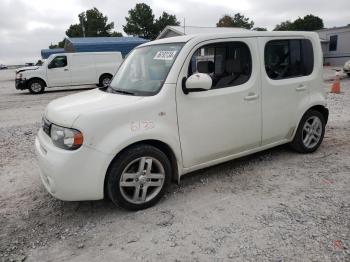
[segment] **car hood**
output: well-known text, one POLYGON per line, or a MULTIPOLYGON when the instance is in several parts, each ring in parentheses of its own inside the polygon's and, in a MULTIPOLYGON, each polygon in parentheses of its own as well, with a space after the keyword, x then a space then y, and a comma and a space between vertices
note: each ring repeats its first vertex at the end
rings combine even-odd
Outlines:
POLYGON ((142 99, 144 97, 118 94, 105 92, 98 89, 93 89, 95 90, 86 91, 54 100, 47 105, 45 112, 45 118, 51 122, 66 127, 72 127, 75 121, 82 113, 87 114, 90 112, 129 105, 134 103, 142 99))
POLYGON ((16 72, 17 73, 29 70, 35 70, 39 68, 39 66, 30 66, 28 67, 22 67, 17 69, 16 72))

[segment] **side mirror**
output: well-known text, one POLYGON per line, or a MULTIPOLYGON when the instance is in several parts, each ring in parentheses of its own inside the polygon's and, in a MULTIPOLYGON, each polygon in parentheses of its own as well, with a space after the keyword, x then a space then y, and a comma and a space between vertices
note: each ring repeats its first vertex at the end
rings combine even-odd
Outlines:
POLYGON ((184 78, 183 83, 183 90, 185 94, 188 94, 190 92, 199 91, 203 91, 210 90, 212 86, 212 81, 211 77, 207 74, 201 73, 196 73, 192 75, 188 78, 189 79, 184 78))

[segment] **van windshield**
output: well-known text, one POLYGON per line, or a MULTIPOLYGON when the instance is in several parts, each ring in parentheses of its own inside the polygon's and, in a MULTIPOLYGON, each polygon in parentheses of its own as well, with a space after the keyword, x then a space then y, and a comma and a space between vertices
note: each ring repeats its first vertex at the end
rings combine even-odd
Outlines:
POLYGON ((135 95, 148 96, 156 94, 161 88, 175 60, 183 45, 183 43, 172 43, 170 44, 163 44, 140 47, 133 50, 122 64, 110 85, 111 89, 117 92, 135 95))

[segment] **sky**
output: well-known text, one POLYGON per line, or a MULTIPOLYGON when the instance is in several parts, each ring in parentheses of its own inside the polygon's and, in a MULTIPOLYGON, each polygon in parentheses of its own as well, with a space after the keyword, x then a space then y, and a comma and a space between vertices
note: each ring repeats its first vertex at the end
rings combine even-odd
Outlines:
POLYGON ((110 22, 114 22, 116 31, 122 32, 122 26, 126 23, 125 18, 128 14, 128 10, 134 7, 136 3, 143 2, 151 6, 156 17, 164 11, 176 15, 179 21, 186 19, 186 25, 197 26, 215 26, 220 17, 225 14, 233 14, 239 12, 252 19, 257 27, 265 27, 272 31, 273 27, 282 21, 295 19, 311 13, 322 18, 326 27, 342 26, 350 24, 350 0, 336 0, 332 1, 326 0, 252 0, 147 0, 141 1, 103 0, 0 0, 0 64, 18 64, 37 61, 40 57, 40 50, 47 47, 52 43, 56 43, 64 38, 66 29, 72 24, 78 22, 78 14, 88 9, 96 7, 104 14, 108 16, 110 22))

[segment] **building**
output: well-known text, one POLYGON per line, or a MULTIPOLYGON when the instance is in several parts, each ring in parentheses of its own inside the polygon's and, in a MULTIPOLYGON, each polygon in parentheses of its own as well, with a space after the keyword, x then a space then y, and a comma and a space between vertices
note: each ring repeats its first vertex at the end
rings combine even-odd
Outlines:
POLYGON ((76 38, 65 38, 65 44, 64 49, 45 49, 41 50, 41 54, 43 59, 44 59, 55 53, 72 52, 109 52, 113 51, 120 52, 124 58, 132 49, 141 44, 149 41, 143 38, 135 37, 78 37, 76 38))
POLYGON ((188 26, 182 27, 184 26, 166 26, 158 36, 157 39, 160 39, 170 37, 185 35, 197 34, 204 33, 217 33, 221 32, 223 33, 234 32, 238 32, 243 30, 247 30, 248 29, 229 27, 206 27, 188 26))
POLYGON ((324 64, 328 65, 337 66, 344 66, 345 62, 350 60, 350 25, 347 26, 330 28, 317 31, 321 40, 322 49, 324 58, 324 64))

